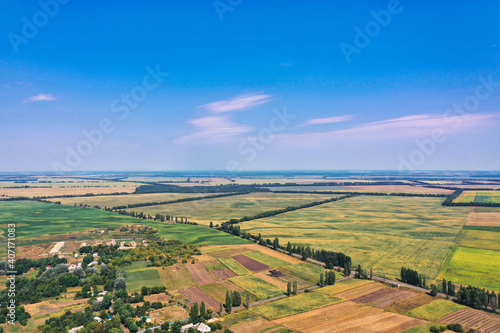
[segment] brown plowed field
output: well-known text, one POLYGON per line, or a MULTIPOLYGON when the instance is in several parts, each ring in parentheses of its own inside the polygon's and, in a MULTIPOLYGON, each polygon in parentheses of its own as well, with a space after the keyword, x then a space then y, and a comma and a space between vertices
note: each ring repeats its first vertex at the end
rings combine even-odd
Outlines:
POLYGON ((471 212, 468 217, 466 223, 466 225, 471 226, 500 226, 500 212, 478 212, 480 213, 471 212))
POLYGON ((288 255, 284 253, 277 251, 274 250, 270 248, 256 244, 251 244, 253 245, 247 245, 246 247, 254 251, 258 251, 275 257, 284 261, 288 262, 292 264, 296 264, 303 263, 303 261, 294 257, 288 255))
POLYGON ((414 293, 409 291, 395 288, 386 288, 384 289, 380 289, 368 294, 352 299, 352 301, 359 303, 368 303, 371 305, 382 308, 388 306, 397 301, 414 295, 414 293))
POLYGON ((270 268, 270 267, 253 259, 250 258, 240 254, 231 257, 247 269, 253 272, 258 272, 271 269, 270 268))
POLYGON ((237 276, 238 275, 229 269, 224 269, 222 270, 215 270, 210 272, 215 276, 216 279, 220 281, 225 280, 229 278, 237 276))
POLYGON ((211 308, 215 311, 219 311, 218 310, 220 306, 219 302, 217 301, 205 292, 199 288, 197 287, 193 287, 185 289, 184 289, 177 291, 187 298, 192 302, 197 302, 201 303, 201 300, 205 302, 206 306, 211 308))
POLYGON ((130 193, 134 192, 136 189, 136 187, 69 187, 65 188, 51 187, 46 188, 4 188, 0 189, 0 195, 29 197, 46 196, 74 195, 99 194, 105 194, 125 192, 130 193))
POLYGON ((423 293, 418 293, 410 297, 396 301, 384 309, 400 313, 405 313, 425 304, 429 303, 435 299, 423 293))
POLYGON ((469 308, 457 311, 442 318, 439 322, 444 324, 457 323, 461 324, 466 330, 473 329, 480 333, 496 333, 500 332, 500 316, 483 312, 483 311, 476 310, 469 308))
POLYGON ((275 322, 291 329, 294 329, 306 333, 342 332, 345 333, 374 332, 381 333, 396 333, 424 323, 426 321, 398 314, 388 312, 375 308, 358 304, 350 301, 344 302, 276 320, 275 322))
POLYGON ((380 289, 385 289, 386 287, 379 283, 371 283, 355 288, 336 294, 335 293, 335 297, 338 297, 343 299, 350 300, 363 296, 376 291, 380 289))
POLYGON ((260 278, 265 281, 270 283, 281 289, 286 291, 287 289, 287 283, 284 282, 284 281, 273 278, 269 272, 270 271, 264 271, 266 272, 262 272, 254 274, 256 276, 260 278))
POLYGON ((215 282, 215 280, 213 276, 205 269, 201 263, 197 263, 195 264, 187 264, 185 265, 186 269, 190 272, 196 283, 199 285, 207 284, 215 282))

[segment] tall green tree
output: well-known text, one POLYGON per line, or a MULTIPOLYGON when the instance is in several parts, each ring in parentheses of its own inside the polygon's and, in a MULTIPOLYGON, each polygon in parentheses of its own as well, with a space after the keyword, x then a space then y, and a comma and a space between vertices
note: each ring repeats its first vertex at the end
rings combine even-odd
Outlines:
POLYGON ((206 308, 204 301, 202 301, 200 307, 200 317, 204 319, 207 315, 206 308))
POLYGON ((241 295, 239 291, 235 290, 234 292, 233 290, 232 301, 232 305, 236 307, 241 306, 242 298, 241 300, 241 295))
POLYGON ((293 281, 293 294, 296 295, 297 293, 297 281, 293 281))
POLYGON ((230 291, 226 291, 226 311, 229 315, 231 313, 232 309, 232 298, 231 293, 230 291))
POLYGON ((289 282, 287 284, 287 295, 290 296, 292 292, 292 284, 293 283, 289 282))
POLYGON ((319 286, 322 287, 325 285, 324 275, 325 274, 321 273, 320 274, 319 286))

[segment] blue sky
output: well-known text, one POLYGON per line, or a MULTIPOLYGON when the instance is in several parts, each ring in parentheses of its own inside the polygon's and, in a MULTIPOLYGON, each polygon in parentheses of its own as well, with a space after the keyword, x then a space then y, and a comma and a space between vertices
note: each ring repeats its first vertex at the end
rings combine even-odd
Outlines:
POLYGON ((0 7, 0 171, 55 170, 169 170, 384 169, 500 170, 500 155, 497 150, 500 142, 500 4, 494 1, 445 3, 426 1, 359 1, 353 4, 342 1, 149 1, 145 3, 41 0, 37 1, 1 2, 0 7))

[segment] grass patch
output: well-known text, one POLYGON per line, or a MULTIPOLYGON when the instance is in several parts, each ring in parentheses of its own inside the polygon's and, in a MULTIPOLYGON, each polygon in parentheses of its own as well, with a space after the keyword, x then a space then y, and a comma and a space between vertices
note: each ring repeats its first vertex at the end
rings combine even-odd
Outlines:
POLYGON ((441 272, 440 277, 453 282, 465 285, 470 285, 491 290, 500 291, 500 277, 497 272, 500 272, 500 251, 489 250, 463 247, 455 247, 446 261, 441 272))
POLYGON ((438 299, 434 301, 416 308, 406 313, 407 315, 435 322, 445 316, 449 314, 465 308, 465 306, 455 303, 449 300, 438 299))
POLYGON ((207 271, 220 270, 228 269, 227 268, 223 263, 218 260, 213 260, 206 262, 202 262, 202 264, 207 271))
MULTIPOLYGON (((227 281, 223 281, 221 282, 213 283, 200 286, 198 287, 211 296, 215 299, 219 301, 225 302, 226 291, 230 290, 231 291, 237 289, 231 282, 227 281)), ((257 300, 257 298, 254 294, 249 293, 250 302, 253 302, 257 300)), ((246 291, 241 292, 242 300, 244 302, 246 295, 246 291)))
POLYGON ((244 275, 252 273, 235 260, 231 258, 227 257, 222 257, 217 259, 228 268, 238 275, 244 275))
MULTIPOLYGON (((483 230, 478 230, 464 229, 461 233, 457 241, 457 246, 469 247, 483 249, 500 251, 500 234, 494 232, 483 230)), ((497 228, 500 230, 500 227, 497 228)))
POLYGON ((314 292, 304 293, 259 306, 251 309, 251 311, 269 320, 272 320, 308 311, 329 305, 338 303, 343 301, 342 299, 314 292))
POLYGON ((496 226, 469 226, 467 225, 462 228, 465 230, 476 230, 483 231, 496 232, 500 232, 500 227, 496 226))
POLYGON ((232 282, 238 286, 255 295, 260 299, 265 299, 284 294, 283 291, 279 288, 253 275, 244 275, 242 276, 235 277, 228 279, 232 282))
MULTIPOLYGON (((320 280, 320 274, 325 272, 325 269, 319 266, 309 263, 302 263, 298 264, 281 267, 292 275, 315 284, 320 280)), ((336 271, 336 277, 338 278, 340 273, 336 271)))
POLYGON ((401 333, 426 333, 430 332, 430 328, 433 326, 443 326, 442 324, 430 323, 425 323, 418 326, 402 331, 401 333))
POLYGON ((259 251, 249 251, 251 252, 246 252, 242 254, 244 255, 267 265, 274 268, 275 267, 280 267, 288 265, 290 265, 291 264, 287 262, 270 255, 263 253, 259 251))
POLYGON ((350 280, 348 280, 337 283, 334 285, 324 287, 316 289, 315 290, 314 292, 329 295, 333 295, 352 289, 371 283, 375 282, 372 280, 348 279, 350 280))

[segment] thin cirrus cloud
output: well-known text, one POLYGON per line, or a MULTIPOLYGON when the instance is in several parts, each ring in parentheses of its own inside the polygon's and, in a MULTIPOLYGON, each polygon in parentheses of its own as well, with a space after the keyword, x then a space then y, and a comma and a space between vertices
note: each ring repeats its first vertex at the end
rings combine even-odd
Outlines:
POLYGON ((56 99, 52 94, 46 94, 40 93, 40 94, 33 96, 30 97, 23 102, 25 102, 29 103, 33 102, 46 101, 52 101, 56 99))
POLYGON ((272 96, 267 94, 259 93, 255 93, 253 94, 240 95, 231 99, 218 101, 213 102, 199 106, 198 109, 203 109, 208 111, 212 113, 222 113, 250 108, 259 105, 270 102, 272 96))
POLYGON ((405 139, 410 139, 428 137, 432 137, 434 133, 438 132, 442 135, 446 135, 476 130, 496 125, 500 120, 500 113, 477 113, 478 114, 455 115, 429 115, 425 114, 403 117, 368 123, 353 127, 340 130, 322 132, 306 133, 294 135, 282 135, 281 138, 290 143, 315 143, 339 142, 347 140, 354 141, 354 140, 363 141, 405 139))
POLYGON ((232 137, 251 131, 253 129, 247 126, 235 123, 226 116, 209 116, 191 120, 187 121, 198 129, 192 134, 178 138, 174 142, 179 144, 188 143, 210 143, 223 142, 232 137))
POLYGON ((344 115, 346 116, 341 116, 322 118, 310 119, 303 125, 329 124, 332 123, 336 123, 349 121, 355 119, 355 115, 344 115))

